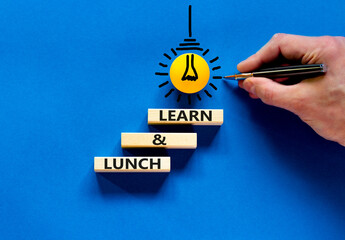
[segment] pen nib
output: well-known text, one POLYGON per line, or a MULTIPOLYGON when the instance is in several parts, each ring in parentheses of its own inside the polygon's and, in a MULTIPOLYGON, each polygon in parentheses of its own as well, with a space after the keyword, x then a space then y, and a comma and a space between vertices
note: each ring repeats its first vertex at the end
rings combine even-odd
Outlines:
POLYGON ((243 80, 249 77, 253 77, 253 73, 240 73, 238 74, 226 76, 222 79, 229 80, 243 80))
POLYGON ((230 75, 228 76, 224 76, 223 79, 228 80, 236 80, 236 76, 234 75, 230 75))
POLYGON ((235 75, 230 75, 228 76, 224 76, 224 78, 235 78, 235 75))

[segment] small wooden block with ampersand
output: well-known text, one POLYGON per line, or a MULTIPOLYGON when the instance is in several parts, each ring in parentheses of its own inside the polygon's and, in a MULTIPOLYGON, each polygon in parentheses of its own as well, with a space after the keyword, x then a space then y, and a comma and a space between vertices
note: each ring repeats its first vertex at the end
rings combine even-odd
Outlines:
POLYGON ((160 148, 181 149, 195 149, 197 146, 197 133, 121 133, 121 148, 160 148))

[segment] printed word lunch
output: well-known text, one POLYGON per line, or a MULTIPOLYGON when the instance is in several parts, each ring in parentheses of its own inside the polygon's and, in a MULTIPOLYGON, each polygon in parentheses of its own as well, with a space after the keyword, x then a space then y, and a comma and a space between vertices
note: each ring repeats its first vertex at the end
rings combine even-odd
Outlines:
POLYGON ((94 157, 94 167, 96 172, 146 172, 144 171, 151 172, 170 172, 170 157, 94 157))

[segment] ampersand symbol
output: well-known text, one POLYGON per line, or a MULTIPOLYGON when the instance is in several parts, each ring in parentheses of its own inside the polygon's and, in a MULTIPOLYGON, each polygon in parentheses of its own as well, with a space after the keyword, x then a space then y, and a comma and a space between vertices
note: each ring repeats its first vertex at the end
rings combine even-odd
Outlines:
POLYGON ((165 141, 166 137, 163 137, 159 134, 155 134, 154 137, 153 144, 156 145, 166 145, 165 141))

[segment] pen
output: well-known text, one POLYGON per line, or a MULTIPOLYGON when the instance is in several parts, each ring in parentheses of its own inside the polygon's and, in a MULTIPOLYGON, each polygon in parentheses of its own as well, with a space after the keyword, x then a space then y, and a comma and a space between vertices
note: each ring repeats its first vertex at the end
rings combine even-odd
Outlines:
POLYGON ((300 65, 290 66, 280 67, 261 69, 258 70, 250 73, 240 73, 223 77, 223 79, 228 80, 243 80, 249 77, 258 77, 277 78, 281 78, 294 76, 299 75, 306 75, 320 73, 324 73, 328 70, 325 64, 310 64, 308 65, 300 65))

